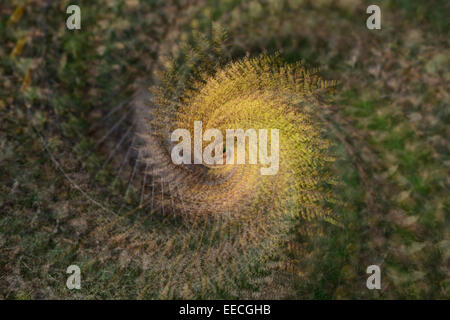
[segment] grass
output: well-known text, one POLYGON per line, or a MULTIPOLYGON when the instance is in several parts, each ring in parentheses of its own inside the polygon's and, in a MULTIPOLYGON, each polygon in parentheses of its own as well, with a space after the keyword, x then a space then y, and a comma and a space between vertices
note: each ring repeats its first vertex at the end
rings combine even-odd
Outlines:
POLYGON ((299 0, 294 11, 264 2, 258 10, 238 1, 199 3, 191 14, 171 1, 140 1, 137 9, 129 1, 103 2, 79 1, 83 13, 82 31, 68 32, 61 17, 68 2, 52 3, 46 8, 43 2, 12 1, 0 9, 0 38, 4 44, 0 50, 0 208, 0 297, 6 299, 65 298, 195 298, 284 298, 325 299, 448 298, 450 285, 448 265, 449 253, 448 141, 449 105, 447 82, 449 78, 448 27, 444 1, 415 2, 398 0, 382 4, 383 30, 377 33, 367 31, 364 22, 366 1, 319 2, 299 0), (338 182, 333 191, 339 201, 330 206, 342 219, 342 228, 322 222, 312 223, 306 230, 303 221, 294 221, 279 248, 270 251, 265 260, 252 259, 253 252, 246 252, 244 260, 237 253, 219 268, 206 259, 220 255, 223 243, 233 243, 233 232, 214 225, 183 226, 180 222, 134 209, 140 193, 127 188, 127 180, 117 179, 115 184, 108 183, 117 176, 107 170, 97 171, 107 156, 102 152, 91 152, 97 138, 90 135, 90 127, 102 116, 97 113, 127 99, 134 93, 136 80, 148 79, 163 54, 177 54, 179 48, 164 37, 169 33, 195 44, 196 34, 209 31, 211 19, 218 25, 227 26, 230 57, 276 51, 288 61, 304 60, 311 65, 323 67, 322 73, 342 83, 333 98, 329 119, 334 129, 326 132, 334 144, 332 151, 338 159, 332 169, 338 182), (365 267, 380 263, 382 271, 382 291, 370 291, 365 288, 365 267), (74 263, 82 268, 82 290, 74 292, 65 287, 67 266, 74 263), (117 214, 105 210, 90 201, 67 180, 67 176, 93 198, 117 214), (21 3, 25 3, 23 15, 17 22, 7 22, 21 3), (58 161, 66 176, 55 165, 50 154, 58 161), (21 39, 27 39, 24 47, 18 51, 21 39), (173 24, 179 17, 180 25, 173 24))

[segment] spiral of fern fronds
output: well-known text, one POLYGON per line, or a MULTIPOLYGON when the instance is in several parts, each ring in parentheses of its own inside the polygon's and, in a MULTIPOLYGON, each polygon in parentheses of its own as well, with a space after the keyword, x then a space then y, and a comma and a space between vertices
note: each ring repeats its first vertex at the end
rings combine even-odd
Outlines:
MULTIPOLYGON (((159 190, 158 205, 166 210, 185 217, 222 216, 238 219, 266 219, 284 215, 299 216, 305 219, 320 218, 335 222, 334 214, 323 205, 332 197, 325 186, 334 182, 327 170, 327 162, 334 160, 329 154, 329 142, 322 136, 320 121, 314 114, 326 107, 314 98, 318 90, 325 90, 335 85, 335 81, 325 81, 319 77, 316 70, 307 70, 301 63, 287 64, 279 56, 262 56, 246 58, 225 65, 214 72, 200 71, 198 77, 179 93, 175 95, 168 81, 162 81, 163 85, 153 90, 154 98, 147 117, 142 118, 149 122, 141 127, 153 129, 151 133, 142 131, 140 149, 143 161, 154 181, 164 179, 171 187, 163 191, 159 190), (170 132, 183 127, 193 134, 195 120, 203 123, 203 131, 216 128, 225 134, 227 129, 279 130, 279 169, 276 175, 260 175, 260 164, 229 164, 211 167, 200 164, 176 165, 171 160, 170 132)), ((248 155, 251 151, 248 142, 245 146, 248 155)))

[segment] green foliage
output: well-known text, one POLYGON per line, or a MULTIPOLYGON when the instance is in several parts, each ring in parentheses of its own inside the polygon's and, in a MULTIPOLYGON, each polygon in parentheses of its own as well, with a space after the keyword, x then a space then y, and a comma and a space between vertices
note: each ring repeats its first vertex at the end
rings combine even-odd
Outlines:
MULTIPOLYGON (((132 7, 132 1, 81 1, 83 13, 82 32, 67 32, 63 18, 67 1, 34 1, 33 6, 15 0, 3 2, 0 17, 0 180, 0 270, 0 298, 13 299, 58 298, 94 299, 103 298, 346 298, 359 299, 426 298, 449 298, 448 261, 449 210, 448 187, 449 152, 448 131, 448 50, 444 44, 448 34, 447 1, 389 1, 381 4, 384 30, 378 33, 368 32, 362 19, 368 1, 211 1, 184 8, 176 1, 139 1, 139 7, 132 7), (248 61, 263 54, 270 56, 277 52, 283 62, 292 65, 304 59, 311 65, 324 67, 320 72, 328 78, 340 80, 339 94, 330 107, 317 113, 314 127, 331 146, 331 172, 320 171, 316 161, 305 173, 317 172, 333 197, 319 208, 339 215, 341 227, 322 221, 305 222, 301 217, 286 219, 282 224, 290 226, 289 230, 259 230, 249 221, 239 224, 223 221, 186 223, 136 206, 140 198, 134 186, 129 187, 126 177, 113 175, 109 166, 99 170, 108 151, 91 147, 105 132, 92 133, 91 127, 99 118, 134 93, 138 83, 148 87, 150 78, 169 63, 172 67, 163 83, 166 96, 180 98, 186 92, 195 88, 202 79, 207 81, 231 61, 237 61, 248 55, 248 61), (74 262, 83 269, 83 289, 80 293, 67 292, 65 268, 74 262), (382 290, 376 292, 365 289, 365 266, 380 262, 382 269, 382 290), (258 241, 267 233, 269 238, 281 236, 279 247, 272 247, 273 241, 258 241)), ((295 201, 283 201, 286 216, 299 212, 295 201)), ((322 187, 313 180, 306 181, 308 186, 322 187)))

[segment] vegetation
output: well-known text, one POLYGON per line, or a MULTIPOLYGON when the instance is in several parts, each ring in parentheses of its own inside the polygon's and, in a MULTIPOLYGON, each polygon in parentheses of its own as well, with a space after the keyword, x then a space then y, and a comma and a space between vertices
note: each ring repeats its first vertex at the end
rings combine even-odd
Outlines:
MULTIPOLYGON (((369 31, 365 26, 367 1, 355 0, 325 1, 212 1, 122 0, 76 1, 82 9, 82 30, 67 31, 65 10, 70 1, 11 0, 0 8, 0 112, 0 298, 8 299, 63 298, 258 298, 325 299, 450 298, 449 181, 449 65, 447 1, 382 1, 382 30, 369 31), (267 77, 266 86, 255 97, 264 112, 250 109, 256 119, 267 124, 265 114, 277 124, 290 125, 293 138, 286 155, 298 173, 276 182, 278 200, 269 202, 265 187, 249 206, 243 206, 251 219, 184 219, 163 212, 164 206, 151 203, 153 189, 170 196, 167 181, 151 181, 161 186, 145 189, 144 169, 129 159, 138 158, 127 131, 134 120, 128 112, 150 100, 147 87, 158 87, 160 120, 178 114, 169 106, 183 104, 209 117, 209 111, 250 110, 245 98, 267 77), (307 101, 297 86, 282 81, 280 65, 289 69, 288 75, 320 68, 321 78, 340 81, 335 90, 323 92, 314 87, 307 101), (211 91, 214 79, 233 90, 233 83, 225 73, 235 68, 249 86, 241 93, 232 91, 241 101, 227 109, 214 104, 221 91, 211 91), (299 126, 313 139, 305 144, 319 162, 306 169, 296 155, 301 152, 299 126), (72 292, 66 288, 66 268, 75 263, 82 269, 82 290, 72 292), (382 272, 382 291, 366 289, 366 266, 380 264, 382 272), (302 211, 312 203, 320 214, 302 211), (281 110, 289 110, 300 103, 292 118, 281 110), (276 90, 285 92, 281 101, 274 98, 276 90), (281 219, 265 219, 261 212, 281 219), (108 131, 119 122, 117 133, 108 131), (298 190, 305 191, 306 197, 299 198, 298 190), (257 73, 256 82, 246 82, 257 73), (321 197, 310 196, 319 189, 321 197)), ((192 192, 195 183, 176 184, 192 192)), ((252 188, 260 183, 250 180, 239 182, 252 188)), ((327 83, 312 81, 325 88, 327 83)))

